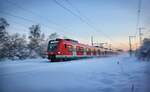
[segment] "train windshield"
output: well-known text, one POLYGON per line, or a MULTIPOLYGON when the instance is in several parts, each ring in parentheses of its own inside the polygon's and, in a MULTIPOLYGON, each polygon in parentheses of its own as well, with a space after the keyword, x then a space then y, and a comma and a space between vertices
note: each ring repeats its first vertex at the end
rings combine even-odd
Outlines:
POLYGON ((58 43, 58 41, 54 40, 50 40, 52 41, 49 41, 48 47, 48 51, 56 51, 58 43))

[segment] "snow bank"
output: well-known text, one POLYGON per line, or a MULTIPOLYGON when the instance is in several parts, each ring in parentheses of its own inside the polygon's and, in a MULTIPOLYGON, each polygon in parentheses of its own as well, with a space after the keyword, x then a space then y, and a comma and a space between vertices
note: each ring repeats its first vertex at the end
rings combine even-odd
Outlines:
POLYGON ((97 58, 78 60, 73 61, 69 62, 61 62, 51 63, 47 61, 49 60, 43 59, 32 59, 19 62, 6 62, 0 63, 0 86, 0 92, 149 92, 148 83, 149 83, 150 73, 150 69, 147 69, 150 67, 150 63, 148 62, 139 62, 136 58, 132 57, 131 58, 127 55, 125 54, 123 55, 104 58, 97 58), (133 89, 132 87, 133 84, 133 89))

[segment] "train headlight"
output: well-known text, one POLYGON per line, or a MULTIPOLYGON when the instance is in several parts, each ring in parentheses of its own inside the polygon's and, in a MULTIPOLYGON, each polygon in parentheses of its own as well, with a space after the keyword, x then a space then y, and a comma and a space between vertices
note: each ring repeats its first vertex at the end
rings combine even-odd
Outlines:
POLYGON ((59 54, 60 54, 60 52, 56 52, 59 54))

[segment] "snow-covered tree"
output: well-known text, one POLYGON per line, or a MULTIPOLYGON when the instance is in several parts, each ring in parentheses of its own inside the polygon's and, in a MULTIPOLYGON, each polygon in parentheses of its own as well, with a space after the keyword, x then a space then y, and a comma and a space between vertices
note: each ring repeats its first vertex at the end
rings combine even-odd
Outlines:
POLYGON ((143 40, 143 44, 142 45, 137 52, 138 57, 143 59, 147 59, 150 60, 150 38, 146 38, 143 40))
POLYGON ((56 32, 53 33, 51 33, 48 37, 46 41, 46 43, 47 45, 50 40, 54 40, 60 37, 59 36, 56 32))
POLYGON ((29 49, 27 48, 27 44, 26 40, 25 35, 21 36, 22 35, 15 33, 17 34, 10 35, 10 39, 7 45, 9 45, 7 47, 9 52, 8 53, 8 58, 13 59, 24 59, 28 57, 29 53, 29 49))
POLYGON ((59 37, 59 35, 55 32, 56 33, 51 33, 48 38, 48 40, 53 40, 59 37))
POLYGON ((41 33, 40 26, 38 25, 33 25, 29 28, 30 30, 29 38, 29 42, 28 46, 30 50, 30 56, 34 58, 35 57, 42 56, 40 57, 45 57, 46 53, 45 55, 46 52, 45 47, 45 35, 41 33))
POLYGON ((40 38, 39 49, 37 53, 40 54, 38 55, 44 58, 46 57, 46 52, 47 44, 45 39, 45 35, 46 34, 42 33, 40 38))
POLYGON ((7 19, 1 18, 0 19, 0 59, 1 59, 7 56, 7 54, 5 50, 4 49, 6 46, 7 48, 7 43, 9 39, 9 37, 7 36, 9 36, 7 31, 6 30, 6 29, 9 25, 7 21, 5 20, 7 19))
POLYGON ((40 44, 39 46, 41 39, 41 33, 40 26, 38 25, 33 25, 29 28, 30 32, 29 36, 28 39, 29 37, 29 42, 28 46, 30 50, 30 53, 31 57, 37 57, 38 55, 38 53, 37 53, 40 48, 40 44))

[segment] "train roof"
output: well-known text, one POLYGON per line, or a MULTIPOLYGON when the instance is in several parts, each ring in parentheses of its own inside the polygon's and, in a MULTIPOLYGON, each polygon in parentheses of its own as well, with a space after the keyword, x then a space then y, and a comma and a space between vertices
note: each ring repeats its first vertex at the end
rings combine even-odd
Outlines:
POLYGON ((106 48, 99 46, 91 46, 87 44, 83 44, 78 42, 78 41, 71 39, 64 39, 58 38, 54 40, 58 41, 62 41, 61 40, 65 42, 67 44, 76 44, 77 46, 81 46, 82 48, 82 46, 86 48, 89 48, 92 49, 90 48, 95 49, 106 49, 106 48))
POLYGON ((76 43, 78 43, 78 41, 71 39, 62 39, 58 38, 55 40, 60 41, 61 40, 68 41, 76 43))

